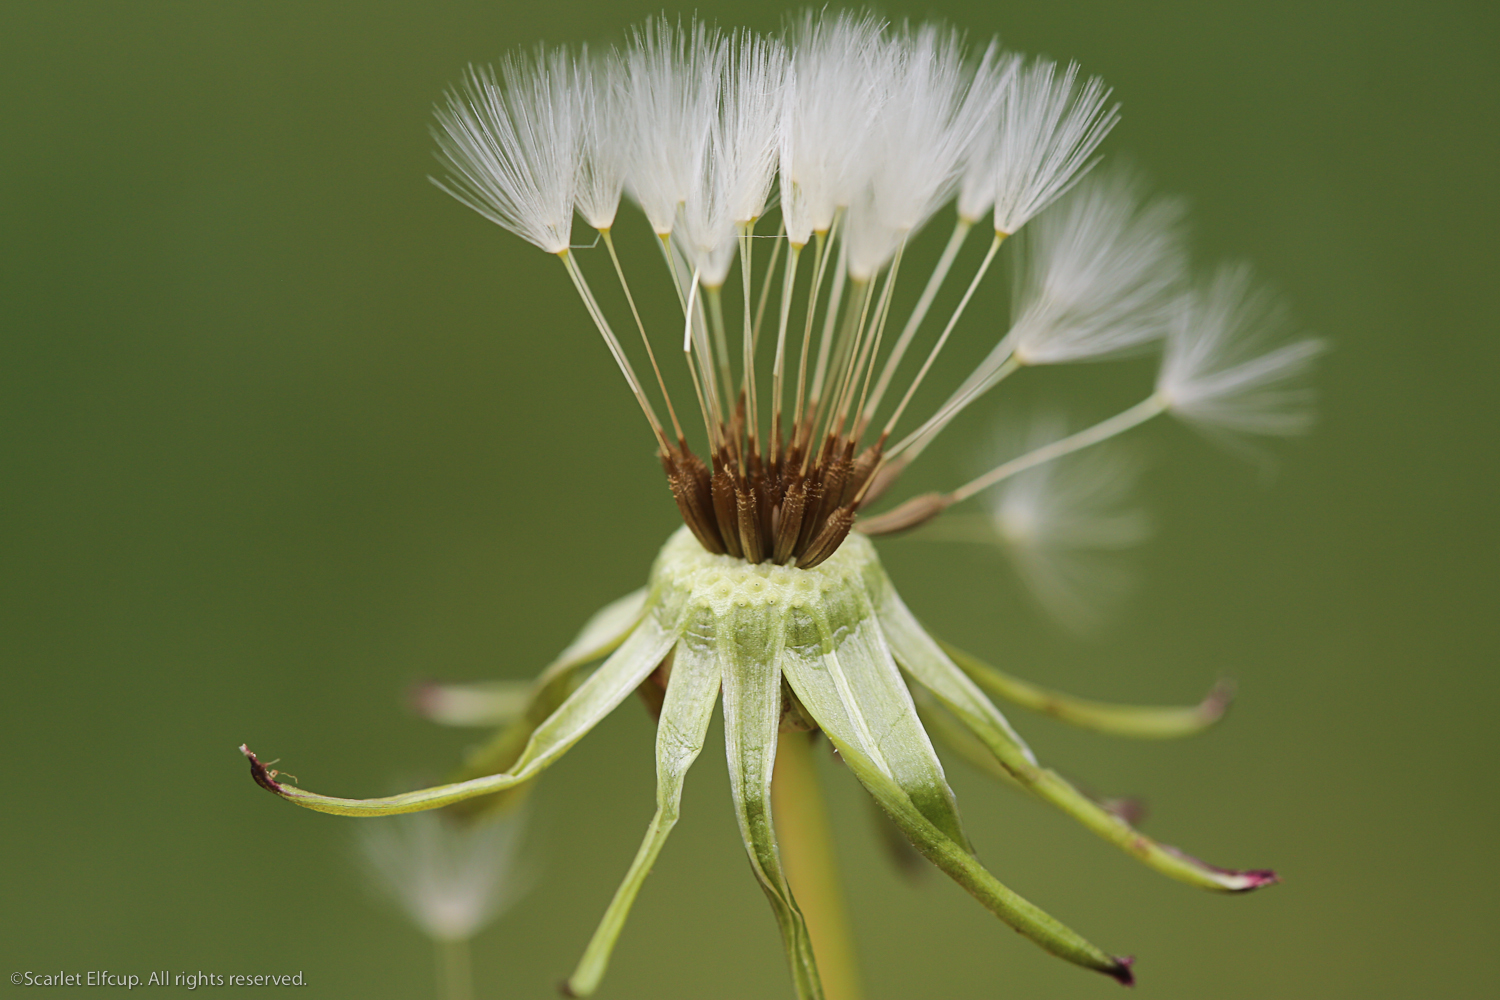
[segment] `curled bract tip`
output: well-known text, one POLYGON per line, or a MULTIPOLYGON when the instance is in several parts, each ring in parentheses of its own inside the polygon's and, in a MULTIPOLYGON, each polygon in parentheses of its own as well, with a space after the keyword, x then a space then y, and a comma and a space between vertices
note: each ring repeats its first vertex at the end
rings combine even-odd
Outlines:
POLYGON ((1236 873, 1246 884, 1232 891, 1241 892, 1247 892, 1265 886, 1279 883, 1281 880, 1279 876, 1274 870, 1266 869, 1259 869, 1236 873))
POLYGON ((1149 812, 1146 802, 1140 798, 1127 796, 1099 798, 1098 802, 1105 810, 1131 826, 1139 826, 1144 820, 1149 812))
POLYGON ((281 785, 275 781, 274 772, 268 770, 266 766, 259 761, 255 753, 249 749, 246 744, 241 744, 239 750, 249 761, 252 777, 257 784, 269 791, 278 795, 284 795, 285 793, 281 785))
POLYGON ((412 683, 406 691, 406 704, 411 711, 424 718, 431 718, 435 713, 442 688, 437 682, 425 680, 412 683))
POLYGON ((1208 887, 1231 893, 1243 893, 1280 882, 1280 878, 1273 870, 1265 869, 1236 870, 1211 865, 1177 848, 1166 845, 1161 845, 1169 854, 1200 868, 1211 875, 1216 885, 1208 887))
POLYGON ((1238 870, 1223 869, 1214 869, 1220 873, 1223 890, 1232 893, 1246 893, 1281 881, 1275 871, 1268 869, 1238 870))
POLYGON ((1237 692, 1236 682, 1224 677, 1216 683, 1199 704, 1198 710, 1203 719, 1209 722, 1216 721, 1223 717, 1233 702, 1237 692))
POLYGON ((1134 963, 1134 956, 1113 956, 1116 966, 1106 973, 1119 982, 1123 986, 1132 988, 1135 984, 1135 980, 1132 967, 1134 963))

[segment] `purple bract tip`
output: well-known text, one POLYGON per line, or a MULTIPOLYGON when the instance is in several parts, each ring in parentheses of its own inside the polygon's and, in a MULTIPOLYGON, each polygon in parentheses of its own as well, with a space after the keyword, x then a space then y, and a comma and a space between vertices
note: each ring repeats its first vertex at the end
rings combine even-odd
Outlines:
POLYGON ((241 744, 239 750, 249 761, 252 776, 256 783, 267 790, 282 796, 284 793, 280 785, 274 779, 275 772, 269 771, 258 759, 255 753, 250 750, 246 744, 241 744))
POLYGON ((1132 987, 1136 984, 1132 968, 1134 961, 1134 956, 1115 956, 1114 959, 1117 964, 1113 969, 1108 970, 1106 974, 1117 980, 1120 984, 1126 987, 1132 987))
POLYGON ((438 700, 440 696, 440 685, 435 682, 423 681, 412 685, 407 692, 408 703, 411 709, 417 714, 424 717, 431 717, 434 712, 438 700))
POLYGON ((1279 883, 1281 880, 1275 871, 1267 869, 1245 871, 1237 873, 1249 883, 1237 891, 1248 891, 1268 885, 1279 883))

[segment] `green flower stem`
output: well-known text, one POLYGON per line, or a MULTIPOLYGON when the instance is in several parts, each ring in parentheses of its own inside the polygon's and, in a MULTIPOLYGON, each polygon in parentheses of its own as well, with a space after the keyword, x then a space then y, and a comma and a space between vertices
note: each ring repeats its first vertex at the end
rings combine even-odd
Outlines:
POLYGON ((473 1000, 472 970, 469 944, 466 939, 436 940, 439 988, 439 996, 447 1000, 473 1000))
POLYGON ((772 788, 772 797, 776 829, 786 875, 807 922, 827 1000, 860 1000, 863 994, 854 944, 836 861, 826 807, 814 757, 813 740, 803 733, 787 732, 779 738, 772 788))
POLYGON ((1075 697, 1042 687, 1000 671, 947 643, 939 640, 941 647, 958 666, 984 690, 1033 711, 1052 716, 1076 726, 1114 735, 1148 739, 1170 739, 1193 735, 1213 725, 1223 716, 1232 699, 1233 689, 1226 681, 1216 685, 1197 706, 1147 706, 1119 705, 1075 697))

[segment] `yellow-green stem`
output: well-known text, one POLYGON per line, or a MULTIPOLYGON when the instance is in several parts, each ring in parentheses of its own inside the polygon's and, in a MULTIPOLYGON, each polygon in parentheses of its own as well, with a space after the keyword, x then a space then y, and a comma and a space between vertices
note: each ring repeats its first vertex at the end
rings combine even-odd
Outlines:
POLYGON ((472 972, 468 941, 464 939, 450 940, 436 940, 439 975, 439 995, 442 1000, 473 1000, 472 972))
POLYGON ((861 1000, 863 995, 849 920, 834 853, 828 816, 814 757, 814 742, 806 733, 784 732, 779 739, 772 788, 773 815, 784 869, 794 897, 806 920, 826 1000, 861 1000))

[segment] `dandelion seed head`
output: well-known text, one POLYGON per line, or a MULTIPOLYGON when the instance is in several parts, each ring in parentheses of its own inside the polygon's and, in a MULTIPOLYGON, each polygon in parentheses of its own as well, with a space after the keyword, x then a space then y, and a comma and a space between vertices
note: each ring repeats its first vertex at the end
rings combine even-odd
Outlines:
POLYGON ((953 29, 933 24, 890 26, 872 15, 808 13, 777 39, 686 20, 649 19, 621 52, 575 60, 561 50, 508 58, 496 74, 474 71, 440 116, 440 149, 454 168, 454 194, 547 250, 564 251, 572 205, 597 230, 613 226, 622 191, 630 194, 660 238, 684 315, 678 328, 708 441, 703 461, 692 450, 612 242, 608 247, 669 414, 664 423, 574 255, 563 255, 570 279, 648 421, 683 520, 709 552, 810 568, 835 553, 859 514, 960 412, 1022 367, 1115 358, 1169 338, 1156 393, 1091 429, 1003 465, 888 524, 910 526, 1032 467, 1116 436, 1169 409, 1200 427, 1285 434, 1305 423, 1292 377, 1317 348, 1306 342, 1253 358, 1245 336, 1259 302, 1223 280, 1203 295, 1189 294, 1180 202, 1147 198, 1129 171, 1085 177, 1119 115, 1104 84, 1069 65, 1005 54, 994 41, 975 53, 953 29), (899 425, 1007 236, 1026 227, 1016 244, 1012 328, 936 411, 914 428, 899 425), (799 287, 794 252, 786 257, 770 393, 760 393, 756 354, 773 277, 767 272, 757 306, 747 272, 742 303, 720 293, 737 258, 753 269, 750 236, 779 175, 785 239, 799 249, 817 234, 811 292, 799 287), (907 321, 890 324, 898 258, 911 236, 948 202, 956 202, 960 222, 907 321), (920 327, 976 215, 992 209, 997 234, 947 322, 935 336, 920 327), (893 383, 924 332, 930 345, 905 391, 893 383), (809 315, 798 324, 788 303, 805 294, 809 315), (743 322, 726 323, 726 306, 743 322))
POLYGON ((478 213, 550 253, 559 253, 569 246, 579 154, 579 117, 577 79, 569 53, 564 49, 547 51, 539 47, 533 54, 512 54, 501 60, 499 77, 490 69, 471 68, 437 113, 438 126, 432 131, 439 147, 439 158, 449 169, 449 178, 433 182, 478 213))
MULTIPOLYGON (((1143 510, 1133 505, 1132 495, 1140 473, 1140 464, 1124 450, 1105 448, 1038 466, 1009 479, 989 497, 989 513, 998 540, 1042 608, 1063 624, 1083 632, 1096 629, 1131 588, 1134 578, 1114 554, 1144 542, 1151 534, 1151 521, 1143 510)), ((1057 418, 1038 421, 1025 438, 1026 451, 1063 437, 1064 423, 1057 418)), ((1006 451, 1011 454, 1021 451, 1013 446, 1006 451)))
POLYGON ((659 236, 671 233, 680 207, 702 181, 699 175, 716 112, 725 48, 722 33, 694 19, 685 26, 656 17, 637 30, 625 57, 626 69, 624 112, 631 129, 625 181, 627 189, 659 236))
POLYGON ((889 92, 875 123, 875 164, 871 179, 875 206, 886 226, 906 234, 916 230, 953 195, 965 157, 1001 95, 990 68, 998 59, 998 47, 992 44, 984 53, 978 70, 967 62, 961 36, 953 30, 926 23, 916 29, 906 28, 887 45, 889 54, 883 74, 889 92))
POLYGON ((1165 336, 1187 276, 1187 257, 1182 232, 1184 205, 1174 198, 1143 199, 1141 181, 1128 170, 1119 170, 1086 179, 1025 232, 1025 252, 1016 258, 1013 326, 1009 338, 1018 362, 1033 365, 1104 359, 1127 354, 1165 336))
POLYGON ((581 145, 576 183, 575 200, 577 211, 592 228, 603 231, 613 226, 622 194, 631 142, 625 98, 625 65, 616 52, 593 57, 585 50, 577 65, 581 145))
MULTIPOLYGON (((1268 309, 1239 270, 1224 271, 1204 293, 1186 292, 1178 205, 1146 200, 1124 175, 1089 179, 1054 210, 1049 208, 1084 176, 1117 115, 1101 82, 1044 60, 1023 65, 993 44, 972 60, 954 31, 931 25, 893 29, 871 16, 806 14, 781 40, 658 19, 646 22, 620 55, 574 63, 564 51, 508 58, 495 73, 473 70, 439 113, 439 152, 453 170, 445 187, 467 204, 557 256, 644 416, 683 525, 661 549, 644 587, 601 610, 506 714, 503 731, 447 784, 381 799, 341 799, 283 783, 242 744, 256 784, 281 798, 320 812, 369 817, 433 809, 526 787, 617 706, 639 692, 657 721, 657 814, 564 992, 594 995, 637 893, 676 821, 686 772, 701 752, 720 701, 733 802, 743 842, 781 928, 798 996, 818 994, 819 973, 769 825, 774 780, 787 790, 785 764, 824 736, 911 844, 1019 932, 1056 955, 1130 985, 1131 965, 1017 898, 977 862, 926 726, 1163 874, 1203 888, 1242 892, 1275 882, 1272 872, 1217 869, 1152 838, 1042 764, 987 694, 1109 733, 1159 738, 1196 733, 1223 714, 1223 694, 1187 708, 1116 706, 1070 697, 1008 676, 932 637, 887 578, 872 537, 918 527, 982 493, 991 509, 969 523, 1005 547, 1041 602, 1063 620, 1086 627, 1126 578, 1106 557, 1144 538, 1148 523, 1127 501, 1137 471, 1118 453, 1089 451, 1170 411, 1203 427, 1285 434, 1305 423, 1296 383, 1317 343, 1261 347, 1268 309), (1115 357, 1164 335, 1166 356, 1154 391, 1116 414, 1065 436, 1060 422, 1040 422, 1022 451, 959 487, 917 495, 876 517, 862 516, 962 409, 1027 365, 1115 357), (572 210, 601 231, 614 223, 623 189, 655 231, 682 312, 668 323, 703 423, 681 418, 613 238, 602 241, 656 379, 642 379, 585 274, 604 262, 567 249, 572 210), (903 424, 936 362, 1007 237, 1025 225, 1013 328, 941 404, 913 427, 903 424), (960 219, 911 311, 896 290, 906 240, 955 195, 960 219), (922 325, 980 212, 993 209, 996 231, 945 323, 922 325), (779 170, 787 253, 756 254, 748 238, 779 170), (722 293, 737 247, 743 248, 740 295, 722 293), (767 310, 780 260, 779 309, 767 310)), ((442 941, 464 940, 515 896, 515 831, 498 820, 462 828, 430 814, 365 827, 365 853, 384 884, 425 932, 442 941)))
POLYGON ((693 180, 680 213, 679 245, 706 286, 716 287, 723 284, 733 260, 737 233, 762 215, 777 167, 785 73, 785 49, 777 42, 740 31, 725 40, 718 89, 718 107, 699 143, 693 180))
POLYGON ((789 241, 804 246, 815 232, 828 232, 839 207, 847 207, 870 180, 870 132, 888 91, 881 71, 889 55, 883 35, 886 23, 872 15, 844 13, 823 17, 809 11, 791 28, 787 86, 780 137, 780 202, 789 241))
POLYGON ((1221 266, 1206 289, 1186 292, 1177 301, 1156 392, 1177 417, 1208 429, 1245 434, 1284 436, 1303 432, 1312 424, 1312 393, 1305 381, 1314 360, 1326 348, 1322 341, 1310 338, 1274 346, 1276 333, 1287 324, 1284 307, 1269 293, 1254 288, 1250 269, 1244 265, 1221 266))
POLYGON ((1078 65, 1070 64, 1059 76, 1056 63, 1040 58, 1018 71, 1011 86, 1005 89, 1001 109, 994 193, 994 225, 997 232, 1012 235, 1065 192, 1090 165, 1095 150, 1118 120, 1118 106, 1105 107, 1111 91, 1096 77, 1080 82, 1078 65))
POLYGON ((992 93, 995 107, 982 117, 979 127, 963 158, 962 171, 957 193, 957 210, 960 218, 971 225, 978 222, 994 205, 1000 145, 1000 120, 1005 106, 1006 92, 1014 84, 1022 62, 1018 55, 1001 54, 981 64, 976 72, 971 94, 980 99, 987 92, 992 93))
POLYGON ((524 820, 518 812, 459 824, 440 813, 425 812, 370 821, 359 828, 361 853, 377 884, 425 934, 438 941, 465 941, 516 901, 527 889, 525 873, 518 870, 517 859, 524 820))

